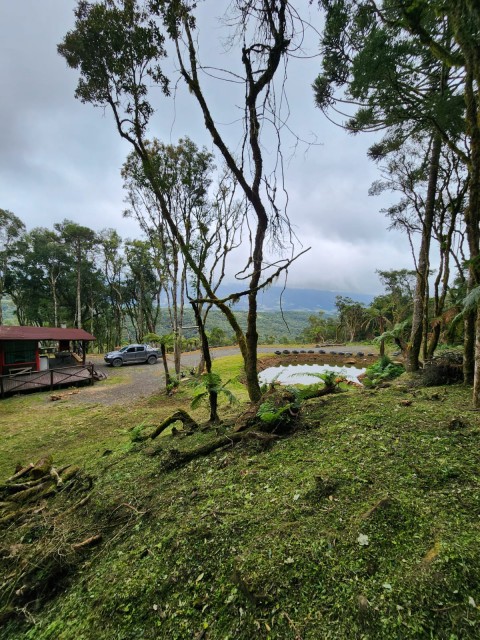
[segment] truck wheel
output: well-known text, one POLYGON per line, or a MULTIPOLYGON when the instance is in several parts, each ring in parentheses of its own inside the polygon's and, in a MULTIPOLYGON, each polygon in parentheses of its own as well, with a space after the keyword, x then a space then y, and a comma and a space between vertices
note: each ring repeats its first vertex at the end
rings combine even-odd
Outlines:
POLYGON ((147 362, 147 363, 152 365, 157 363, 157 357, 153 355, 152 355, 148 357, 147 362))
POLYGON ((121 358, 115 358, 112 362, 112 366, 114 367, 118 367, 122 366, 123 362, 121 358))

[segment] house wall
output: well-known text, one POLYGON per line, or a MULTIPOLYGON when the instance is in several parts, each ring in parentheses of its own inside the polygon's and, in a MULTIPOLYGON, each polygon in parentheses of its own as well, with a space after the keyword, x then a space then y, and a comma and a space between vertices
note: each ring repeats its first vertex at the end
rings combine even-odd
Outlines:
POLYGON ((38 371, 40 367, 38 341, 22 340, 8 340, 4 341, 0 341, 0 370, 2 375, 5 375, 16 369, 21 369, 27 367, 31 367, 33 371, 38 371))

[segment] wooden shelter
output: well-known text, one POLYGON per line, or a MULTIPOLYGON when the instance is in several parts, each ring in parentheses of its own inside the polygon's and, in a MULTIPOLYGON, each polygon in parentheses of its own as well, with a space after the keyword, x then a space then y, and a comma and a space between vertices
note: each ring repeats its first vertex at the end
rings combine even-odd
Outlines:
POLYGON ((95 337, 82 329, 22 326, 0 326, 0 393, 2 397, 8 393, 72 384, 90 379, 93 383, 93 365, 85 363, 88 343, 95 340, 95 337))

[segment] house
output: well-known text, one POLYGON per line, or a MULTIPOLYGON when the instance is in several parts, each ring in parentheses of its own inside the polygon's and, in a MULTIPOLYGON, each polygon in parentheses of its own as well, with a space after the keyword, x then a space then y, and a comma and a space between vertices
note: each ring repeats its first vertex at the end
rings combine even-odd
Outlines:
POLYGON ((2 397, 8 393, 31 390, 39 390, 43 387, 54 387, 89 380, 93 383, 93 365, 85 363, 88 343, 95 340, 95 337, 82 329, 22 326, 0 326, 0 393, 2 397))

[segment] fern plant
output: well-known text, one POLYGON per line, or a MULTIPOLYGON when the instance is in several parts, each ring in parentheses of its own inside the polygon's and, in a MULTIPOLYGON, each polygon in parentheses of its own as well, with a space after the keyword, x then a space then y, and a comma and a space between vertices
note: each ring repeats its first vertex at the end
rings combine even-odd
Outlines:
POLYGON ((393 379, 401 375, 405 371, 404 367, 400 364, 393 363, 388 356, 382 356, 379 360, 372 365, 367 367, 363 381, 364 385, 369 387, 374 386, 383 381, 393 379))
POLYGON ((236 397, 227 387, 231 380, 223 383, 220 376, 213 372, 209 372, 202 375, 196 385, 200 390, 196 392, 191 402, 191 408, 196 409, 203 401, 208 400, 210 404, 210 421, 214 421, 218 420, 217 409, 218 395, 224 395, 231 406, 238 401, 236 397))

